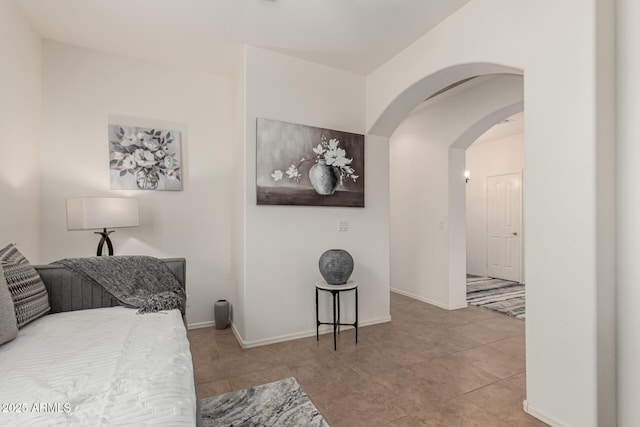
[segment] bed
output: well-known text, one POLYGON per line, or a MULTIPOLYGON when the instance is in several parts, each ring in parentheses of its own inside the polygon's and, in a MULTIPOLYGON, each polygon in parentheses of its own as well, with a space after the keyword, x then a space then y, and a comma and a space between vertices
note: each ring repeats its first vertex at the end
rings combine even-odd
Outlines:
MULTIPOLYGON (((0 347, 0 425, 36 425, 105 426, 116 425, 191 426, 199 424, 192 361, 183 318, 178 309, 138 315, 135 309, 122 307, 109 293, 60 266, 36 266, 49 294, 51 313, 23 327, 16 338, 0 347)), ((162 261, 185 286, 185 259, 167 259, 162 261)))

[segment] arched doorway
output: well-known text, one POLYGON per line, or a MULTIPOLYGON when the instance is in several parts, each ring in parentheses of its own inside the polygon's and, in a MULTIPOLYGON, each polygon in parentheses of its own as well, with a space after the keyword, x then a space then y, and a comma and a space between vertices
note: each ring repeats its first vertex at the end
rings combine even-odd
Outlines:
MULTIPOLYGON (((490 127, 501 120, 523 109, 523 77, 512 74, 494 74, 475 78, 449 93, 436 103, 425 101, 398 124, 390 139, 391 189, 390 193, 391 213, 391 260, 390 264, 392 289, 445 309, 466 308, 466 262, 464 161, 466 148, 490 127)), ((472 65, 469 71, 478 71, 472 65)))
MULTIPOLYGON (((615 334, 615 240, 611 231, 615 229, 615 143, 612 89, 613 75, 609 66, 612 16, 605 5, 595 13, 592 5, 565 4, 561 7, 541 8, 539 4, 529 7, 519 2, 472 2, 367 77, 367 129, 374 134, 388 136, 393 128, 421 101, 417 97, 435 93, 431 88, 424 92, 413 93, 413 103, 403 111, 388 111, 390 107, 411 97, 406 92, 438 72, 467 63, 490 62, 525 70, 526 112, 525 134, 527 141, 525 156, 527 191, 525 203, 526 231, 525 255, 528 287, 527 294, 527 391, 526 411, 552 424, 579 425, 615 425, 616 383, 615 334), (575 16, 572 25, 577 31, 566 32, 566 15, 575 16)), ((470 77, 462 73, 454 81, 470 77)))
POLYGON ((497 123, 516 113, 524 111, 524 101, 513 103, 492 112, 476 122, 465 131, 463 135, 452 143, 449 152, 449 165, 450 169, 449 180, 449 222, 450 226, 449 241, 449 256, 450 260, 449 281, 449 290, 454 301, 460 301, 459 305, 463 305, 462 301, 466 301, 466 250, 467 246, 466 237, 465 181, 464 177, 465 165, 465 150, 483 134, 497 123))

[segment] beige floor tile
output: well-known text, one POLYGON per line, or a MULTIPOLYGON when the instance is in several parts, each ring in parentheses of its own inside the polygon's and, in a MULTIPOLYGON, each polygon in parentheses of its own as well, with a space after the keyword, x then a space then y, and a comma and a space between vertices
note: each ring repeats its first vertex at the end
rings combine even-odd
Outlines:
POLYGON ((391 291, 390 296, 390 303, 395 307, 402 304, 415 301, 413 299, 405 296, 391 291))
POLYGON ((410 416, 405 416, 395 420, 393 420, 387 425, 390 427, 422 427, 425 425, 415 417, 408 415, 410 416))
POLYGON ((276 367, 264 370, 229 378, 228 380, 232 390, 240 390, 256 386, 273 382, 292 377, 293 375, 292 371, 285 365, 281 365, 276 367))
POLYGON ((312 358, 307 358, 297 361, 286 362, 286 364, 298 381, 298 382, 326 376, 327 372, 332 370, 341 366, 345 367, 347 365, 339 359, 336 355, 328 355, 326 356, 316 356, 312 358))
POLYGON ((409 367, 382 372, 375 379, 392 391, 393 395, 397 397, 399 406, 409 413, 420 411, 423 406, 433 401, 447 401, 454 398, 497 381, 497 377, 487 372, 456 360, 445 358, 438 358, 409 367))
POLYGON ((248 374, 278 367, 282 362, 274 358, 268 357, 263 359, 254 355, 245 354, 231 359, 222 359, 218 362, 225 371, 228 378, 230 378, 248 374))
POLYGON ((309 396, 319 396, 325 394, 332 394, 336 396, 348 395, 354 391, 371 388, 375 388, 382 389, 380 384, 372 379, 368 376, 346 366, 342 366, 327 370, 324 375, 310 378, 300 377, 296 376, 296 379, 309 396))
POLYGON ((498 316, 478 321, 477 324, 499 331, 502 331, 510 333, 514 335, 523 335, 525 332, 525 322, 521 320, 510 317, 506 315, 499 314, 498 316))
POLYGON ((315 342, 313 343, 307 341, 297 340, 269 345, 264 347, 267 349, 282 362, 286 363, 309 359, 316 357, 319 349, 315 342))
POLYGON ((416 422, 415 426, 444 427, 458 426, 471 427, 510 427, 512 426, 499 418, 477 406, 465 401, 448 401, 450 402, 441 403, 434 407, 430 407, 428 411, 413 415, 412 421, 416 422))
POLYGON ((461 399, 470 402, 493 414, 513 426, 544 426, 545 424, 525 413, 522 405, 525 398, 525 391, 519 383, 519 379, 512 377, 466 394, 461 399))
POLYGON ((520 359, 525 360, 526 358, 525 343, 525 335, 518 335, 513 337, 509 338, 489 344, 489 346, 495 349, 504 353, 520 359))
POLYGON ((199 384, 211 382, 221 380, 228 378, 228 373, 223 365, 218 360, 205 362, 198 361, 197 359, 194 359, 195 375, 196 383, 199 384))
POLYGON ((415 338, 433 347, 433 352, 443 352, 444 354, 448 354, 470 349, 482 345, 482 343, 474 340, 466 336, 455 328, 443 329, 434 328, 424 330, 417 334, 415 338))
POLYGON ((197 385, 198 397, 201 399, 218 395, 230 392, 231 388, 228 379, 222 379, 224 380, 214 381, 197 385))
POLYGON ((192 329, 187 332, 188 339, 192 344, 195 342, 199 343, 202 341, 211 340, 215 340, 214 331, 213 333, 212 328, 199 328, 197 329, 192 329))
POLYGON ((335 427, 344 426, 369 426, 375 423, 382 425, 396 419, 406 415, 396 404, 395 400, 387 393, 378 391, 374 389, 355 389, 346 394, 336 394, 332 392, 328 392, 314 397, 313 401, 317 406, 321 413, 327 413, 329 418, 334 422, 331 425, 335 427))
POLYGON ((525 371, 525 361, 501 352, 487 345, 456 353, 452 357, 460 360, 464 364, 469 364, 492 374, 501 379, 506 378, 521 373, 525 371))
POLYGON ((518 387, 524 391, 526 391, 526 373, 525 372, 518 374, 504 380, 502 381, 507 382, 508 382, 518 387))
POLYGON ((493 311, 477 307, 471 306, 462 309, 454 310, 450 313, 468 322, 471 322, 488 319, 494 317, 499 316, 499 314, 493 311))
POLYGON ((520 320, 475 307, 449 311, 391 293, 391 322, 360 328, 356 345, 354 328, 343 329, 337 339, 338 349, 334 351, 332 333, 322 334, 317 342, 315 336, 251 349, 242 349, 230 329, 220 330, 206 328, 189 331, 198 392, 204 397, 271 382, 293 376, 332 427, 423 426, 539 426, 544 424, 523 412, 522 403, 526 392, 524 322, 520 320))
POLYGON ((219 360, 218 348, 215 343, 204 343, 200 345, 191 343, 191 351, 194 363, 199 364, 200 362, 205 363, 215 360, 219 360))
POLYGON ((478 342, 482 344, 486 344, 506 339, 521 334, 521 332, 517 332, 500 330, 486 326, 480 323, 492 320, 490 319, 484 321, 473 323, 469 323, 451 328, 451 331, 455 333, 459 333, 466 337, 478 342))
POLYGON ((523 410, 514 407, 506 410, 498 416, 510 426, 515 427, 537 427, 548 426, 545 423, 537 419, 530 415, 526 414, 523 410))

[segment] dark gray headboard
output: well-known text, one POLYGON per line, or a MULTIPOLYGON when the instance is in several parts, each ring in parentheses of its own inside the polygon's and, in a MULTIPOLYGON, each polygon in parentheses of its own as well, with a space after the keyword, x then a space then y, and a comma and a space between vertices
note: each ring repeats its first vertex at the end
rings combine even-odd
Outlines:
MULTIPOLYGON (((117 306, 121 305, 119 301, 101 287, 84 279, 79 275, 60 265, 36 265, 34 267, 42 279, 47 289, 52 313, 117 306)), ((186 260, 182 258, 172 258, 161 260, 172 272, 184 288, 186 281, 186 260)))

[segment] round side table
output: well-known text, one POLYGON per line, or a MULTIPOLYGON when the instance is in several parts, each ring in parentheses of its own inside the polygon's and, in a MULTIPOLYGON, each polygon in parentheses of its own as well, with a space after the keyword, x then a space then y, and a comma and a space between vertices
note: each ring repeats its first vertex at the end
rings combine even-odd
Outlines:
POLYGON ((355 342, 358 343, 358 283, 354 280, 348 280, 346 284, 342 285, 330 285, 323 281, 319 281, 315 283, 316 291, 316 336, 319 341, 319 325, 333 325, 334 345, 334 351, 337 350, 337 343, 336 334, 339 333, 340 326, 351 326, 355 328, 355 342), (340 323, 340 292, 355 291, 355 323, 340 323), (333 307, 333 322, 323 322, 319 321, 319 291, 326 291, 332 293, 333 307))

